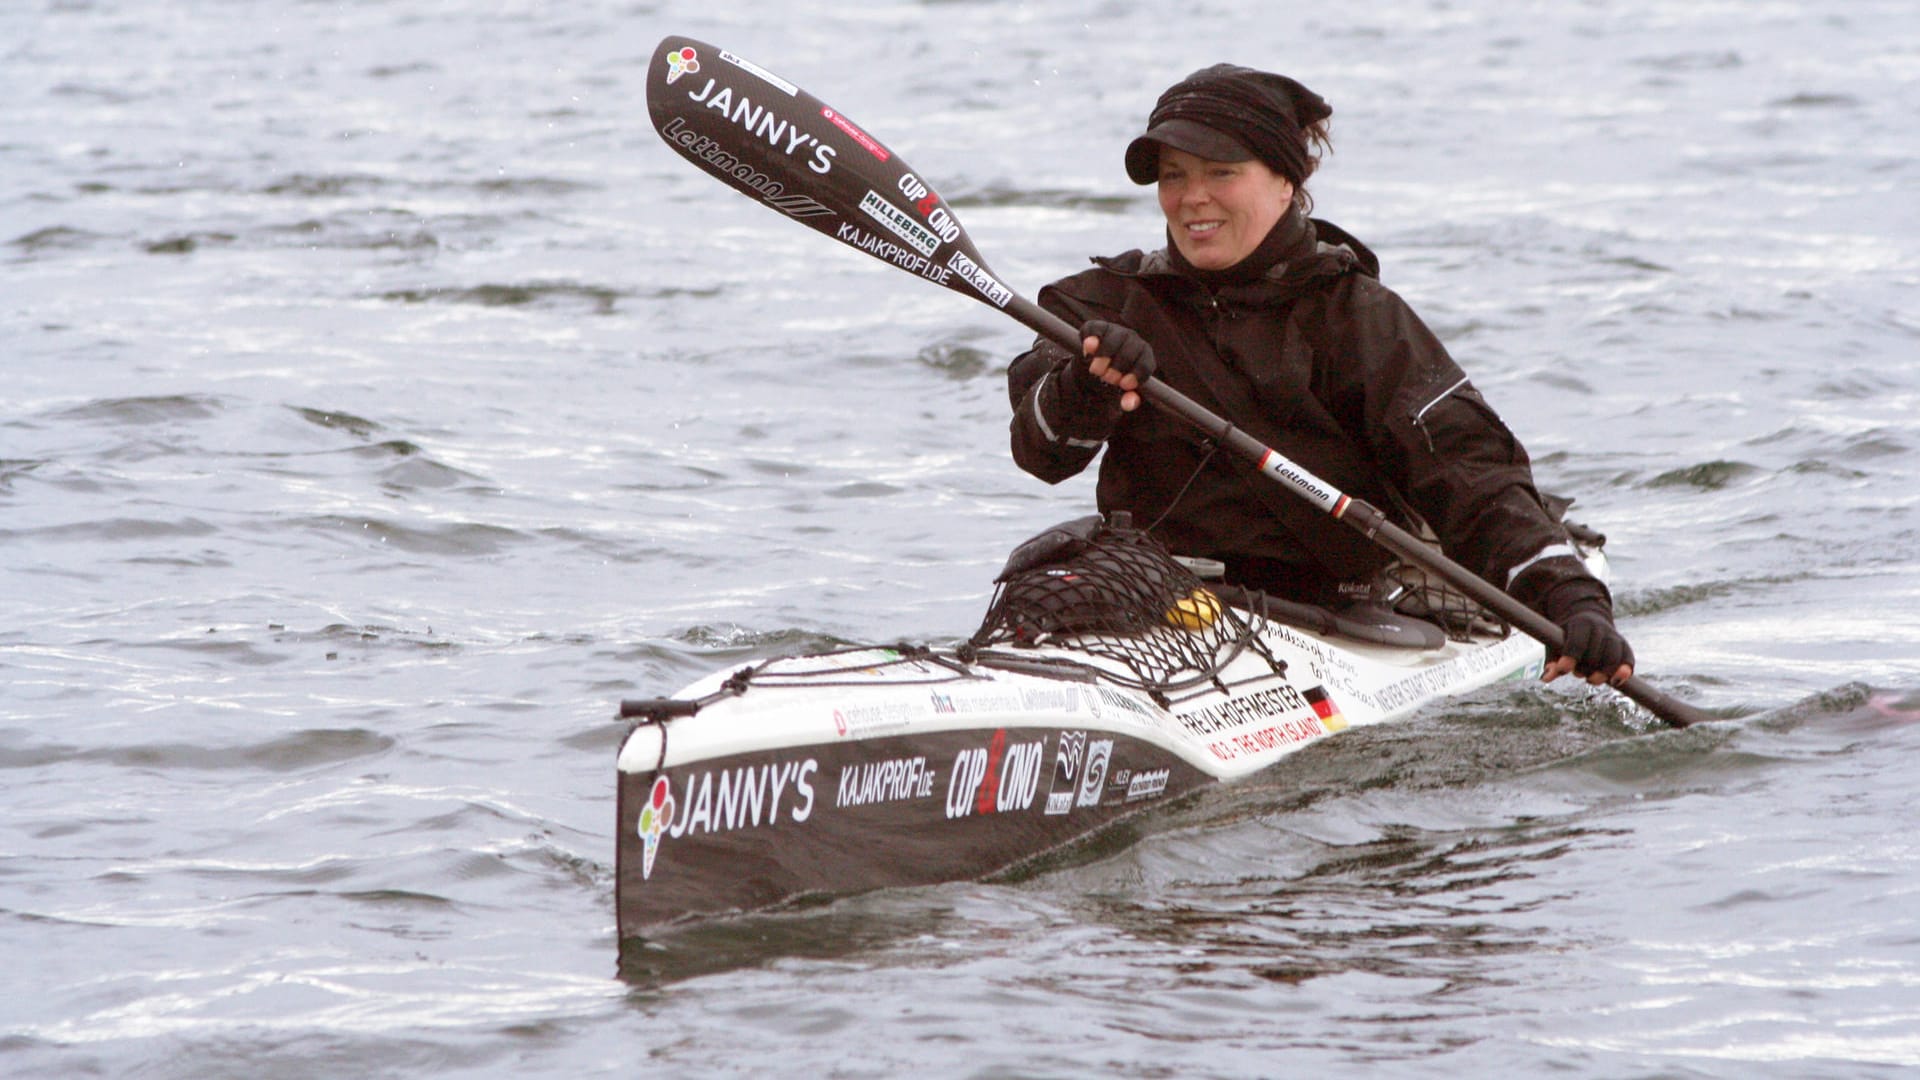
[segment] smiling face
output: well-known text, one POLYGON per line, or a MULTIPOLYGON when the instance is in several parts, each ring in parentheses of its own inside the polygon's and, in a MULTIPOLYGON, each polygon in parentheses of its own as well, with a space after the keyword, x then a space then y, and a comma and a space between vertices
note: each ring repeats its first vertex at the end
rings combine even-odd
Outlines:
POLYGON ((1159 152, 1158 199, 1177 249, 1194 267, 1211 270, 1227 269, 1241 261, 1255 250, 1290 206, 1294 192, 1293 184, 1258 160, 1235 162, 1211 161, 1172 147, 1162 147, 1159 152))

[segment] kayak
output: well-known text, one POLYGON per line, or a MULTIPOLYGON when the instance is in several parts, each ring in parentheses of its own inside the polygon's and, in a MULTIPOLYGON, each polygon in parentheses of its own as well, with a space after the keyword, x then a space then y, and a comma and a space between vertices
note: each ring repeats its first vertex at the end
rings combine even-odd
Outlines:
MULTIPOLYGON (((868 645, 771 659, 706 676, 667 698, 622 702, 621 714, 634 722, 618 750, 616 897, 620 938, 640 938, 686 922, 880 889, 991 877, 1095 836, 1125 819, 1213 785, 1241 780, 1344 730, 1405 719, 1433 702, 1502 681, 1539 676, 1547 653, 1541 643, 1474 608, 1428 603, 1424 618, 1408 617, 1402 597, 1376 596, 1343 611, 1282 601, 1208 580, 1192 560, 1116 567, 1128 584, 1150 583, 1125 626, 1060 616, 1056 593, 1009 617, 1015 587, 1033 580, 1111 615, 1110 596, 1086 603, 1085 584, 1097 576, 1088 549, 1061 560, 1057 535, 1039 557, 1015 552, 980 631, 963 643, 868 645)), ((1606 561, 1595 536, 1579 550, 1604 581, 1606 561)))

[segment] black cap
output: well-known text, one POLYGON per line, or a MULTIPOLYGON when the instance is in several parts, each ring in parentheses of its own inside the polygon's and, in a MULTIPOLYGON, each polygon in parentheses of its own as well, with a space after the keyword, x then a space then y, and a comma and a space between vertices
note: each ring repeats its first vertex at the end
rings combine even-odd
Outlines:
POLYGON ((1333 112, 1323 99, 1294 79, 1231 64, 1217 64, 1195 72, 1163 93, 1149 117, 1147 130, 1129 144, 1124 158, 1128 175, 1138 185, 1157 181, 1160 146, 1170 146, 1210 160, 1232 162, 1258 159, 1298 186, 1312 170, 1304 128, 1327 118, 1333 112))
POLYGON ((1207 160, 1225 162, 1240 162, 1254 159, 1254 153, 1229 135, 1191 119, 1173 118, 1154 125, 1130 143, 1125 154, 1126 171, 1136 184, 1148 184, 1157 181, 1160 146, 1164 145, 1193 154, 1207 160))

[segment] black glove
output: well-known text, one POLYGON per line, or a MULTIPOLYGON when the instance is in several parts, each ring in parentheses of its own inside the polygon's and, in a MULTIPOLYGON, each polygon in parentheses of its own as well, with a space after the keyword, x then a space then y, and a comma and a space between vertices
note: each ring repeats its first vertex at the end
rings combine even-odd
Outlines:
POLYGON ((1120 404, 1122 393, 1119 387, 1106 383, 1089 371, 1086 357, 1067 354, 1061 349, 1062 357, 1056 371, 1053 393, 1057 409, 1042 406, 1043 413, 1058 429, 1060 434, 1070 438, 1103 442, 1110 435, 1123 410, 1120 404))
POLYGON ((1584 678, 1599 672, 1610 679, 1621 665, 1634 665, 1634 656, 1630 646, 1614 625, 1610 600, 1604 586, 1593 579, 1574 579, 1555 586, 1543 600, 1544 615, 1562 629, 1565 639, 1562 654, 1574 658, 1576 675, 1584 678))
POLYGON ((1111 371, 1124 375, 1132 374, 1141 385, 1151 378, 1157 367, 1152 348, 1142 336, 1128 328, 1102 320, 1090 320, 1079 329, 1082 339, 1090 337, 1099 339, 1095 355, 1109 357, 1111 371))

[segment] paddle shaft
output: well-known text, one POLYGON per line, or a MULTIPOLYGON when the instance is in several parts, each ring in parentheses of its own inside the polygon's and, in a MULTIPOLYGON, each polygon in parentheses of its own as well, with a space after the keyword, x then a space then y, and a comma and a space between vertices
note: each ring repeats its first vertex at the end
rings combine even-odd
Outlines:
MULTIPOLYGON (((1007 287, 993 274, 944 200, 894 153, 839 112, 771 71, 708 44, 680 36, 662 40, 647 82, 649 114, 666 143, 702 170, 779 213, 900 269, 998 309, 1078 356, 1083 344, 1078 330, 1007 287)), ((1159 379, 1150 379, 1138 388, 1143 397, 1256 464, 1260 471, 1405 561, 1438 577, 1560 655, 1566 642, 1559 627, 1386 519, 1376 507, 1347 496, 1159 379)), ((1668 724, 1681 727, 1715 717, 1664 694, 1634 676, 1616 688, 1668 724)))

